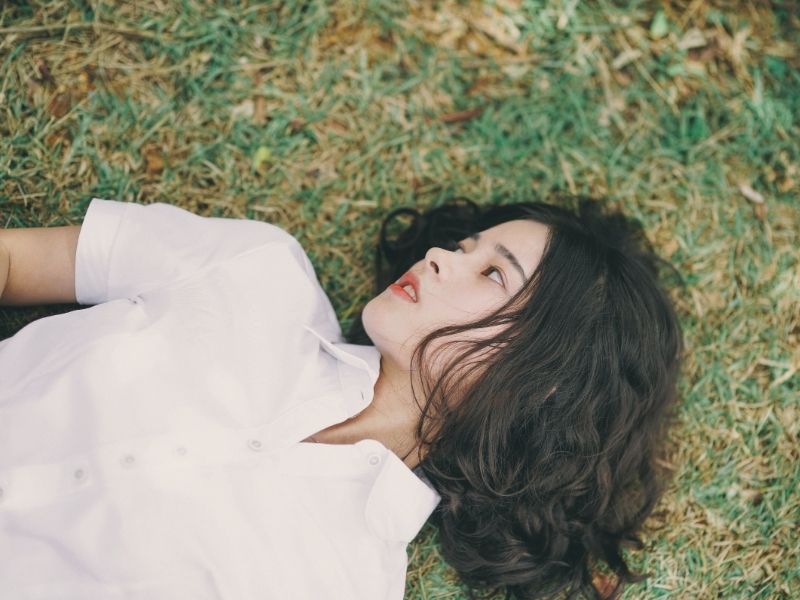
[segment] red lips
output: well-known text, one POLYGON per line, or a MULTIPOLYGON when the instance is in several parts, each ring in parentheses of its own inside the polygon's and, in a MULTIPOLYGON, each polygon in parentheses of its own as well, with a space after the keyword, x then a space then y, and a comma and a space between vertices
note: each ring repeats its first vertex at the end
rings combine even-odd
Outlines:
POLYGON ((406 285, 410 285, 413 287, 416 297, 416 303, 421 299, 420 290, 420 285, 419 278, 415 274, 409 271, 403 275, 396 281, 396 285, 402 287, 406 285))

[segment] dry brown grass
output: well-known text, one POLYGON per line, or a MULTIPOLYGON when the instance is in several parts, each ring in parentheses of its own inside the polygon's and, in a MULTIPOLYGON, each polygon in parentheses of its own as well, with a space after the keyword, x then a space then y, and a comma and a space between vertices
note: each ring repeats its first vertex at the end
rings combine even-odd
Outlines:
MULTIPOLYGON (((800 595, 798 395, 800 360, 800 268, 798 261, 800 138, 799 12, 794 2, 589 3, 506 0, 491 2, 389 2, 385 0, 225 5, 190 0, 182 12, 176 4, 150 0, 109 8, 57 1, 0 9, 0 226, 45 226, 80 222, 91 195, 139 202, 168 201, 200 214, 272 221, 295 233, 305 245, 345 326, 370 294, 371 248, 381 216, 398 205, 437 203, 454 194, 493 203, 564 191, 603 196, 641 219, 661 253, 672 261, 687 282, 673 291, 686 331, 688 349, 679 426, 671 436, 675 481, 647 527, 647 552, 631 555, 633 564, 654 574, 649 581, 626 592, 625 598, 792 598, 800 595)), ((465 598, 454 574, 439 558, 433 529, 427 527, 411 548, 407 598, 465 598)), ((75 306, 2 310, 3 338, 33 319, 75 306)))

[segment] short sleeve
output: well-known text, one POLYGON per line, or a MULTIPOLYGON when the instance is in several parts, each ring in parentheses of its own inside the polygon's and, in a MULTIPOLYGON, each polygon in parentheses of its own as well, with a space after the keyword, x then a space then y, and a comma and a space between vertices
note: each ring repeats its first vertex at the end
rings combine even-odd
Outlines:
POLYGON ((163 203, 143 204, 93 198, 87 210, 80 232, 76 250, 75 285, 76 299, 79 304, 97 304, 115 299, 126 298, 166 285, 206 267, 267 243, 280 242, 289 245, 308 270, 314 271, 301 247, 293 236, 278 226, 254 220, 198 216, 180 207, 163 203))

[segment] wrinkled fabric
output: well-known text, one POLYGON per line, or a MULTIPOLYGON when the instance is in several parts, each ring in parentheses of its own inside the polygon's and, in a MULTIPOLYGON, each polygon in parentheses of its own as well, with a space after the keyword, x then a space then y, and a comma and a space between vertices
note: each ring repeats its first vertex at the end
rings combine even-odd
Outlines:
POLYGON ((88 307, 37 320, 0 344, 0 595, 7 600, 134 600, 294 598, 355 600, 402 599, 407 565, 406 548, 440 500, 435 491, 378 441, 368 439, 349 445, 304 443, 306 437, 357 414, 371 402, 381 359, 376 348, 345 343, 333 309, 297 239, 274 225, 257 221, 202 217, 168 204, 142 205, 94 198, 89 205, 78 240, 75 277, 77 301, 88 307))

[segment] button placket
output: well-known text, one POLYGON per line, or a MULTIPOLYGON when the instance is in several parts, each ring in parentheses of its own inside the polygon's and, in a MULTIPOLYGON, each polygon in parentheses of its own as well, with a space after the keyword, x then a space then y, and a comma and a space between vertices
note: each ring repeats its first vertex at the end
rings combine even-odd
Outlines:
POLYGON ((374 468, 376 468, 383 463, 387 452, 384 446, 376 440, 370 439, 365 439, 356 443, 355 446, 361 453, 361 460, 365 460, 367 464, 374 468))

